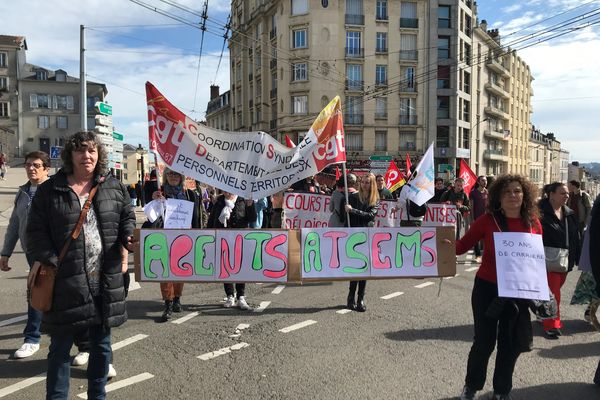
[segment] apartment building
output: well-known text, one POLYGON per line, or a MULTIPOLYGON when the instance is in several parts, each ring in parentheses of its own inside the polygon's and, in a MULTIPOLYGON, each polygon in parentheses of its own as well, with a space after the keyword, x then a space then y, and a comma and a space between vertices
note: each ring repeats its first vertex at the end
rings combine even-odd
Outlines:
POLYGON ((532 181, 540 188, 549 183, 554 182, 561 182, 565 183, 572 178, 569 177, 569 171, 570 155, 569 151, 561 147, 561 142, 557 140, 554 133, 544 134, 534 126, 530 132, 528 158, 528 169, 527 174, 532 181))
POLYGON ((25 38, 21 36, 12 36, 0 35, 0 151, 12 157, 18 154, 19 138, 19 118, 20 112, 18 100, 19 92, 19 87, 18 83, 20 78, 21 67, 25 62, 25 52, 27 49, 27 44, 25 38))
POLYGON ((229 90, 222 94, 219 93, 220 87, 212 84, 210 87, 210 100, 207 106, 206 115, 206 120, 207 126, 218 129, 229 131, 231 126, 231 118, 232 118, 230 102, 230 92, 229 90))

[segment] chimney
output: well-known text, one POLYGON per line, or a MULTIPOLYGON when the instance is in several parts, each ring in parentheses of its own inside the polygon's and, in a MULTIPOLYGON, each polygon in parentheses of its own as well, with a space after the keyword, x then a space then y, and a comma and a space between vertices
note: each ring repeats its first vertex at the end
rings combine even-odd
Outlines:
POLYGON ((481 29, 485 32, 487 31, 487 19, 486 21, 485 19, 481 21, 480 25, 481 29))
POLYGON ((219 97, 219 86, 215 85, 211 85, 210 88, 210 100, 212 100, 218 97, 219 97))

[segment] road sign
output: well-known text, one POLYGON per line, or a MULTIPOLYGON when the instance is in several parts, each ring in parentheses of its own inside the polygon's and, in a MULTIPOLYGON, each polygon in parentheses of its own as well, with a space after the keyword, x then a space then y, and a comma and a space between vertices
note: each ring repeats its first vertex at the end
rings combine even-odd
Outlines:
POLYGON ((97 125, 94 129, 98 132, 106 136, 109 136, 109 134, 112 142, 112 127, 97 125))
POLYGON ((389 164, 389 161, 391 161, 393 157, 388 155, 371 155, 369 158, 369 160, 374 161, 387 161, 389 164))
POLYGON ((62 148, 61 146, 51 146, 50 153, 50 158, 53 159, 59 159, 61 154, 62 148))
POLYGON ((453 172, 454 170, 453 166, 450 164, 439 164, 438 167, 438 172, 442 173, 447 172, 453 172))
POLYGON ((112 121, 112 116, 106 115, 102 115, 98 114, 100 115, 95 115, 95 121, 96 125, 108 126, 112 126, 113 122, 112 121))
POLYGON ((95 103, 95 107, 101 114, 108 115, 112 115, 112 106, 106 103, 102 102, 97 102, 95 103))
POLYGON ((123 152, 124 147, 123 142, 116 140, 114 140, 112 146, 114 151, 121 152, 123 152))
POLYGON ((124 138, 123 134, 121 134, 113 130, 112 135, 115 140, 122 141, 124 140, 124 138))

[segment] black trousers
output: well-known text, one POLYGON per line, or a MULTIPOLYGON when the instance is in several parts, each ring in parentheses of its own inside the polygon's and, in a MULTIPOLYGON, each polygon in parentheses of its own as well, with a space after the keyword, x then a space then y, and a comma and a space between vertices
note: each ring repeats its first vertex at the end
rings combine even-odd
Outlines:
MULTIPOLYGON (((236 283, 235 286, 236 298, 238 298, 242 296, 245 296, 245 284, 243 283, 236 283)), ((234 284, 232 283, 225 283, 224 286, 225 292, 228 297, 234 295, 234 284)))
POLYGON ((497 341, 498 345, 493 380, 494 393, 507 394, 512 390, 512 378, 516 362, 521 352, 518 346, 515 346, 508 318, 501 315, 499 319, 493 319, 485 316, 486 310, 496 297, 498 292, 496 284, 481 279, 476 277, 472 293, 472 303, 475 337, 468 358, 467 373, 465 381, 466 386, 474 390, 480 390, 484 387, 489 359, 495 347, 497 341))

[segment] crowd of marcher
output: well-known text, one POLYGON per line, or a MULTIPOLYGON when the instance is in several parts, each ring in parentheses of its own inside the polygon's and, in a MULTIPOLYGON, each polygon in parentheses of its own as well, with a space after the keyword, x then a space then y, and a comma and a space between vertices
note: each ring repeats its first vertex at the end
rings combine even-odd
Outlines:
MULTIPOLYGON (((185 176, 166 168, 159 183, 155 169, 146 182, 126 187, 109 173, 107 152, 92 132, 79 132, 67 138, 62 155, 63 167, 49 178, 50 162, 48 155, 38 151, 27 154, 25 160, 28 182, 19 188, 0 257, 0 270, 9 271, 9 260, 19 239, 30 267, 37 261, 58 267, 51 310, 43 313, 29 306, 23 344, 14 354, 14 358, 26 358, 38 351, 42 331, 51 335, 46 386, 48 399, 67 399, 69 391, 70 365, 88 364, 88 398, 105 398, 106 380, 117 374, 112 364, 111 330, 127 320, 125 299, 129 282, 127 253, 134 250, 135 206, 166 199, 184 200, 194 204, 190 228, 240 229, 283 228, 283 192, 261 199, 248 199, 198 183, 190 189, 185 176), (69 353, 74 342, 80 351, 72 360, 69 353), (81 218, 81 235, 73 234, 81 218), (66 241, 70 244, 64 256, 60 251, 66 241)), ((463 254, 472 249, 480 266, 473 285, 471 301, 474 325, 474 340, 468 356, 465 383, 460 399, 472 399, 484 387, 489 359, 497 345, 493 383, 494 399, 510 399, 515 366, 520 354, 532 350, 533 332, 530 317, 531 303, 523 300, 499 298, 493 236, 499 232, 526 232, 542 235, 544 247, 557 249, 567 257, 562 270, 549 270, 547 274, 549 289, 558 304, 558 313, 542 321, 546 339, 557 340, 562 334, 563 327, 560 317, 561 289, 569 272, 579 265, 583 270, 570 303, 585 305, 584 318, 591 320, 591 305, 600 295, 600 248, 592 245, 600 240, 600 196, 594 203, 576 180, 565 184, 556 181, 546 186, 541 195, 530 181, 520 175, 501 175, 492 180, 481 175, 470 193, 465 192, 463 179, 457 178, 448 186, 441 177, 435 180, 435 194, 430 201, 455 205, 457 210, 456 255, 463 254)), ((382 200, 395 201, 394 210, 402 212, 401 226, 420 226, 427 206, 412 203, 406 185, 392 194, 386 187, 383 176, 369 173, 359 177, 350 173, 336 181, 333 187, 319 184, 317 178, 311 177, 295 183, 287 190, 331 195, 329 225, 335 227, 372 227, 382 200)), ((167 321, 182 310, 183 283, 171 282, 159 284, 164 309, 160 320, 167 321)), ((242 310, 250 310, 245 283, 224 285, 224 307, 237 307, 242 310)), ((346 307, 359 312, 366 312, 366 280, 352 280, 349 285, 346 307)), ((163 228, 164 221, 160 218, 145 223, 144 227, 163 228)), ((600 363, 594 382, 600 386, 600 363)))

